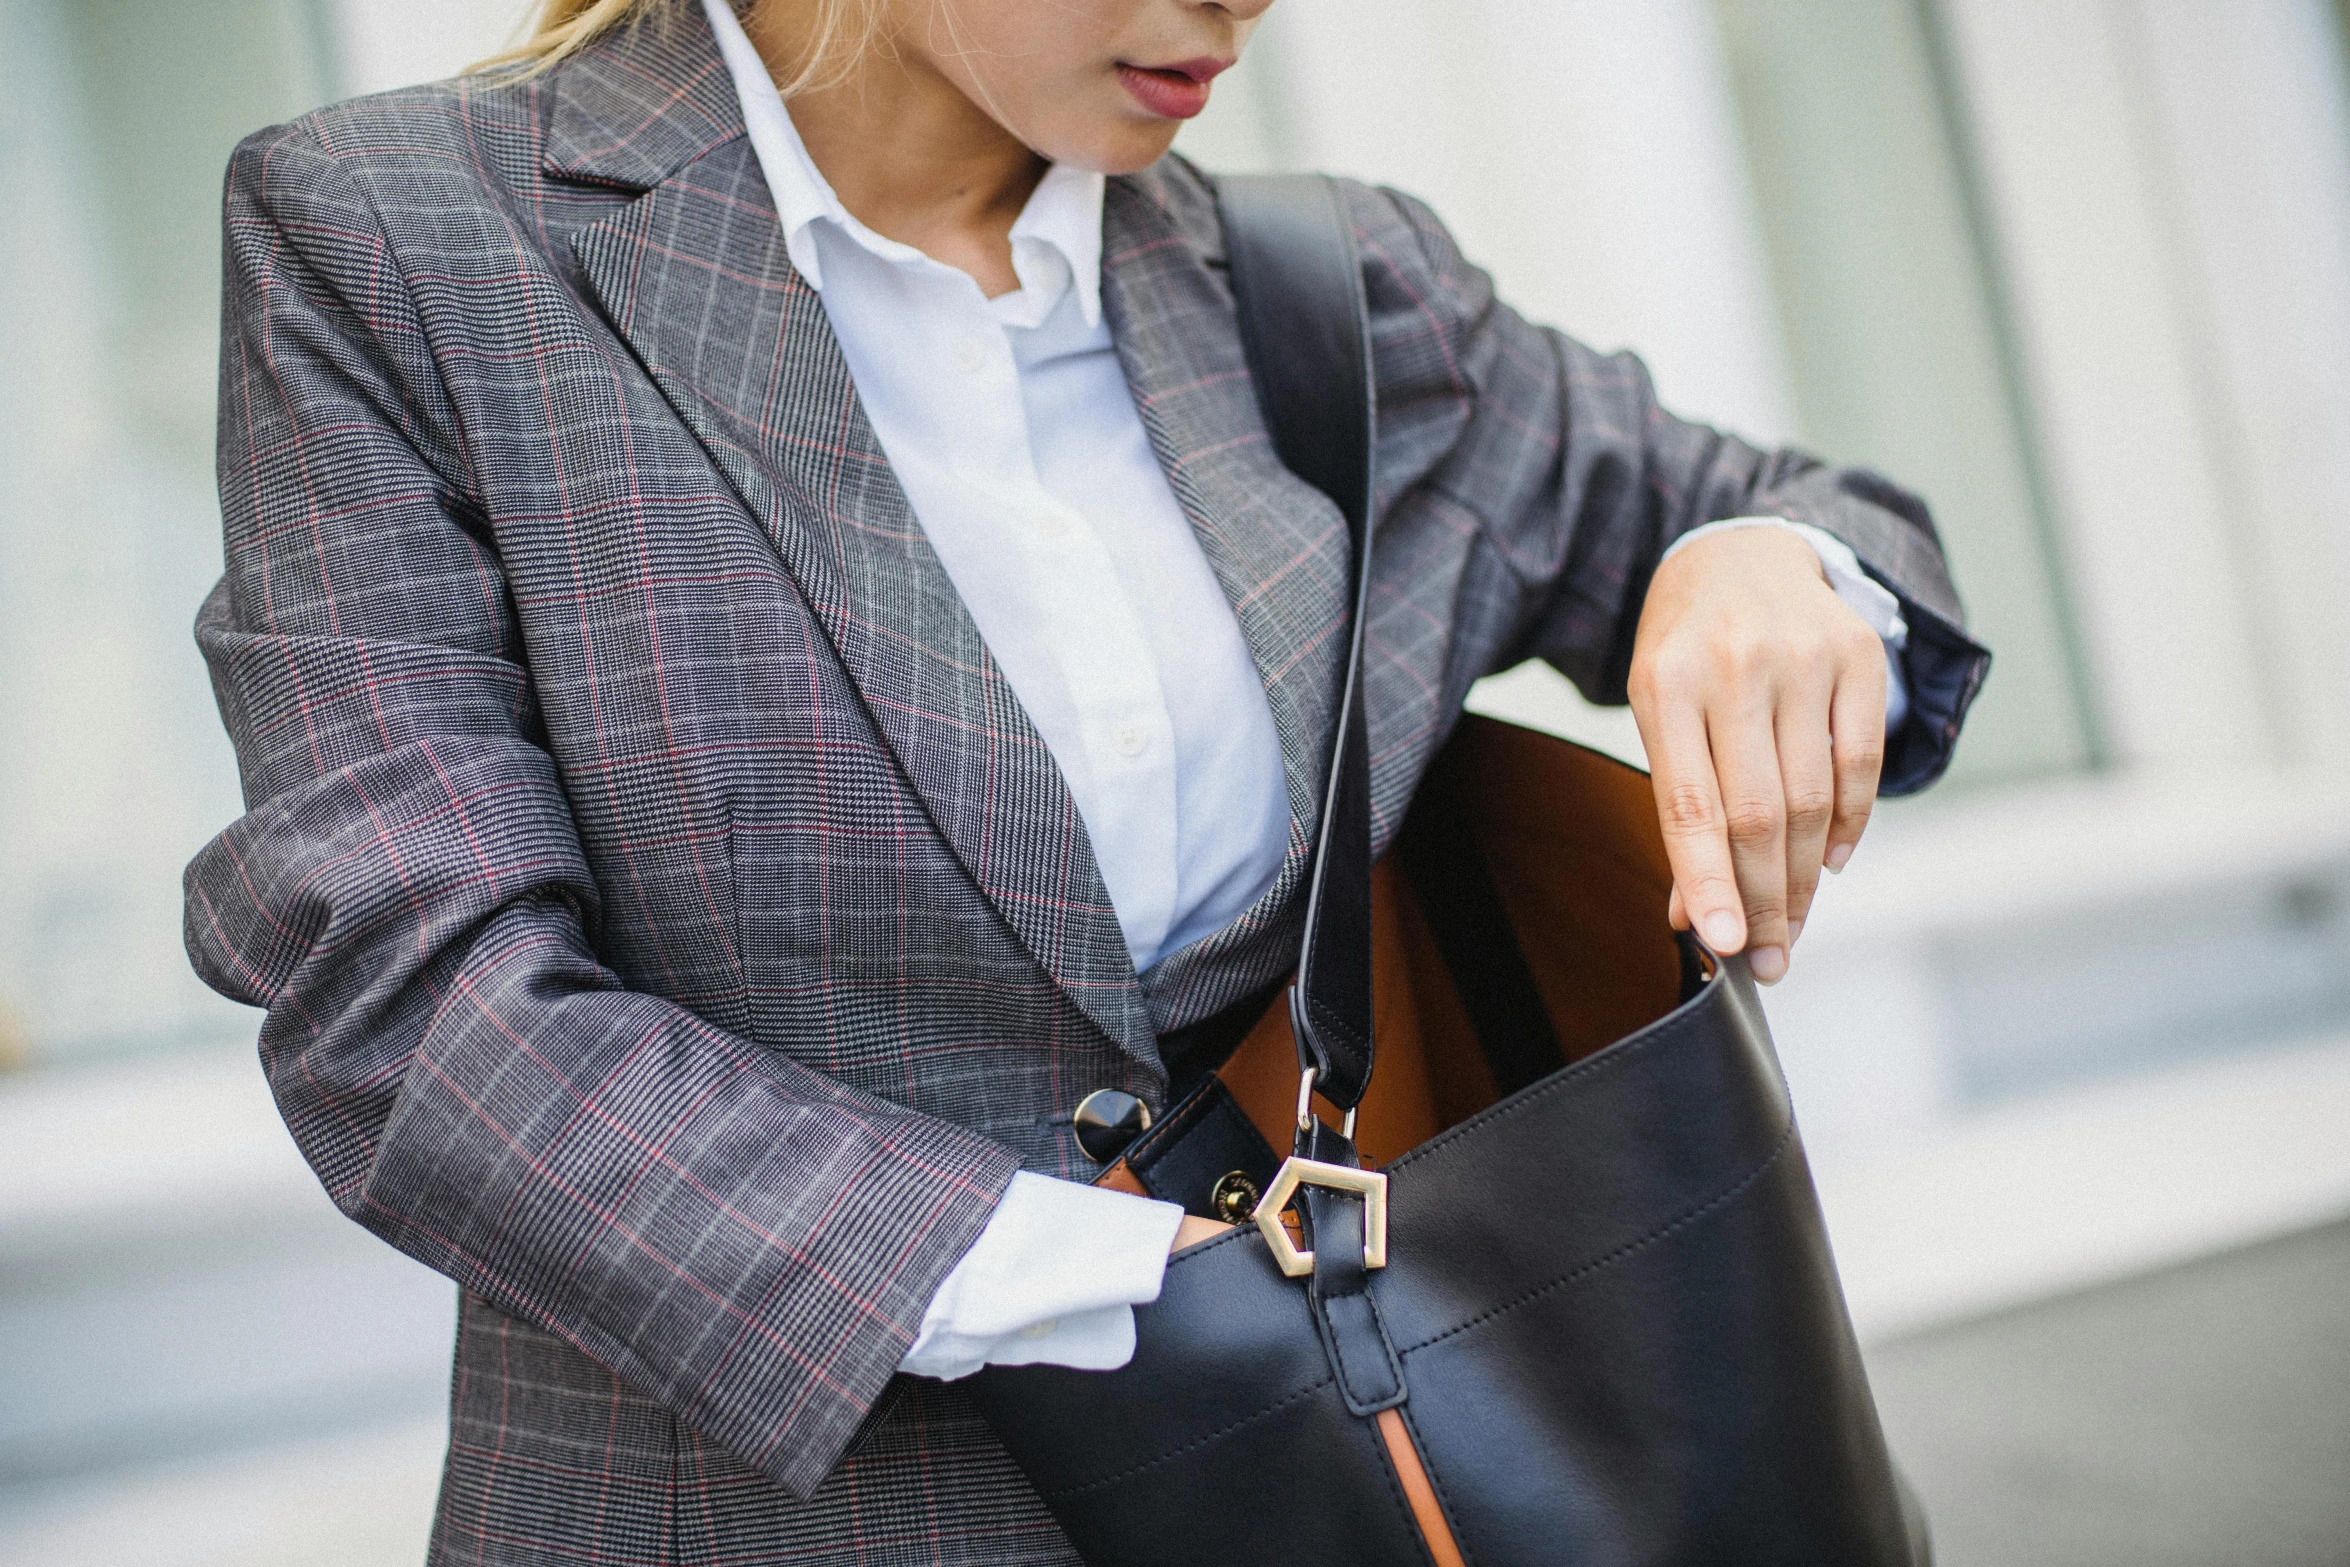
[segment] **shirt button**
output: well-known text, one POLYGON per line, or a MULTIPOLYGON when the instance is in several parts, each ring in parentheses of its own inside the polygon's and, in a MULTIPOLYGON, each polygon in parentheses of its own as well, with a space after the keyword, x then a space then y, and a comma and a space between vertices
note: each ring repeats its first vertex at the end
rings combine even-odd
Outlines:
POLYGON ((1031 1341, 1040 1340, 1049 1336, 1056 1331, 1058 1326, 1057 1319, 1047 1319, 1019 1329, 1019 1338, 1031 1341))
POLYGON ((984 346, 976 336, 967 336, 958 342, 954 350, 955 363, 966 373, 976 373, 986 367, 986 355, 984 346))
POLYGON ((1140 756, 1149 746, 1148 736, 1138 724, 1122 724, 1115 729, 1112 736, 1114 746, 1120 755, 1131 758, 1140 756))

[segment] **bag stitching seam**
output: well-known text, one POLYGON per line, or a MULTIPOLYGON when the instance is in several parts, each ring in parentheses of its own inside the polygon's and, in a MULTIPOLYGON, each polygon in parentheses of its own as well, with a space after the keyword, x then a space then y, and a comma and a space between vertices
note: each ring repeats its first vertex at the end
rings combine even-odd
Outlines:
MULTIPOLYGON (((1554 1290, 1599 1272, 1738 1198, 1764 1177, 1783 1157, 1796 1138, 1792 1122, 1769 1154, 1735 1184, 1646 1234, 1512 1299, 1442 1332, 1396 1351, 1399 1360, 1468 1330, 1554 1290)), ((1225 1426, 1118 1473, 1046 1494, 1058 1497, 1072 1497, 1132 1479, 1255 1422, 1271 1416, 1337 1381, 1336 1375, 1326 1376, 1267 1406, 1225 1426)), ((1237 1230, 1207 1245, 1211 1247, 1244 1233, 1237 1230)))
POLYGON ((1188 1097, 1190 1102, 1177 1107, 1176 1113, 1160 1128, 1149 1128, 1137 1142, 1150 1144, 1138 1154, 1130 1150, 1122 1154, 1131 1170, 1140 1178, 1156 1167, 1189 1130, 1215 1109, 1213 1090, 1204 1090, 1188 1097))
POLYGON ((1642 1236, 1514 1298, 1399 1351, 1399 1355, 1409 1355, 1467 1331, 1550 1292, 1605 1269, 1740 1197, 1775 1167, 1795 1141, 1795 1127, 1791 1122, 1767 1157, 1734 1185, 1642 1236))
POLYGON ((1434 1553, 1404 1488, 1392 1455, 1376 1429, 1374 1417, 1354 1417, 1372 1427, 1367 1436, 1376 1449, 1374 1466, 1386 1483, 1391 1502, 1401 1514, 1406 1533, 1420 1548, 1424 1559, 1433 1567, 1434 1553))
MULTIPOLYGON (((1329 1315, 1326 1307, 1320 1314, 1324 1337, 1336 1362, 1336 1378, 1343 1398, 1352 1403, 1371 1404, 1376 1400, 1357 1396, 1357 1374, 1349 1369, 1350 1361, 1343 1341, 1347 1334, 1329 1315)), ((1376 1395, 1377 1400, 1390 1399, 1405 1387, 1391 1342, 1383 1345, 1388 1389, 1376 1395)), ((1384 1324, 1379 1320, 1375 1304, 1364 1291, 1328 1298, 1332 1300, 1362 1299, 1370 1315, 1372 1331, 1385 1340, 1384 1324)))
POLYGON ((1455 1520, 1460 1509, 1448 1498, 1445 1483, 1439 1475, 1410 1411, 1408 1402, 1397 1407, 1437 1502, 1455 1544, 1465 1563, 1472 1563, 1477 1559, 1463 1538, 1463 1532, 1455 1520))
POLYGON ((1305 997, 1308 1010, 1352 1057, 1336 1064, 1351 1075, 1361 1075, 1365 1081, 1358 1094, 1367 1090, 1368 1070, 1357 1073, 1357 1065, 1369 1056, 1369 1051, 1349 1022, 1334 1009, 1312 995, 1305 997))
POLYGON ((1201 1446, 1217 1441, 1246 1426, 1273 1415, 1331 1385, 1335 1380, 1335 1376, 1325 1376, 1271 1405, 1126 1470, 1072 1487, 1045 1493, 1057 1497, 1072 1497, 1128 1480, 1168 1463, 1201 1446))
MULTIPOLYGON (((1660 1019, 1650 1029, 1564 1068, 1550 1078, 1500 1102, 1419 1145, 1385 1167, 1391 1173, 1444 1150, 1472 1129, 1502 1122, 1550 1094, 1628 1061, 1641 1052, 1699 1028, 1704 1020, 1693 1011, 1660 1019)), ((1784 1108, 1789 1108, 1783 1077, 1778 1102, 1784 1108)), ((1690 1007, 1707 998, 1703 993, 1684 1005, 1690 1007)), ((1713 984, 1726 983, 1718 975, 1713 984)))

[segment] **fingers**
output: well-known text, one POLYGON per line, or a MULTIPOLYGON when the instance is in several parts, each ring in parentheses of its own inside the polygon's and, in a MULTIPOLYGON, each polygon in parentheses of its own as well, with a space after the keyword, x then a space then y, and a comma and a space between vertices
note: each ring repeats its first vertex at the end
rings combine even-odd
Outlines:
MULTIPOLYGON (((1688 697, 1635 704, 1653 773, 1664 842, 1675 880, 1667 911, 1676 928, 1690 928, 1719 953, 1749 952, 1757 979, 1773 984, 1786 973, 1791 939, 1786 911, 1789 879, 1788 786, 1781 764, 1769 687, 1750 684, 1707 705, 1688 697)), ((1830 810, 1829 765, 1825 734, 1825 700, 1812 708, 1817 776, 1806 784, 1817 805, 1807 816, 1808 884, 1815 883, 1830 810)))
POLYGON ((1841 871, 1852 855, 1868 823, 1878 791, 1884 754, 1886 679, 1882 642, 1876 642, 1850 661, 1838 680, 1830 717, 1835 800, 1834 813, 1827 835, 1824 862, 1829 871, 1841 871))
POLYGON ((1799 683, 1782 694, 1773 722, 1785 813, 1786 918, 1790 948, 1801 933, 1817 887, 1837 799, 1829 730, 1831 703, 1828 679, 1799 683))
POLYGON ((1787 914, 1789 836, 1786 790, 1777 742, 1771 693, 1766 689, 1752 691, 1732 709, 1709 713, 1708 730, 1717 769, 1727 838, 1746 929, 1746 949, 1756 979, 1773 984, 1786 973, 1789 941, 1787 914))
POLYGON ((1654 772, 1660 818, 1674 880, 1667 913, 1676 928, 1693 928, 1717 953, 1747 952, 1754 977, 1767 984, 1781 979, 1813 905, 1821 869, 1840 869, 1852 854, 1873 806, 1883 754, 1884 652, 1868 624, 1834 598, 1818 559, 1800 539, 1771 529, 1746 529, 1701 540, 1659 568, 1643 606, 1627 689, 1654 772))
POLYGON ((1671 909, 1676 925, 1687 924, 1716 952, 1733 953, 1745 946, 1746 930, 1702 708, 1692 702, 1676 701, 1657 704, 1636 704, 1644 745, 1650 762, 1662 833, 1674 880, 1671 909))
POLYGON ((1169 1248, 1170 1254, 1217 1237, 1234 1227, 1217 1221, 1186 1214, 1181 1220, 1169 1248))

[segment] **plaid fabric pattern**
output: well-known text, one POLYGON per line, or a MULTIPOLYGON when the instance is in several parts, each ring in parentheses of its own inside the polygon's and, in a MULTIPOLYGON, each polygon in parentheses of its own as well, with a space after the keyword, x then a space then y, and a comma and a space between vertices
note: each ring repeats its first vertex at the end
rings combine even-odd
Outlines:
POLYGON ((461 1306, 450 1457, 434 1534, 434 1560, 447 1563, 601 1563, 616 1567, 676 1567, 680 1564, 877 1562, 983 1564, 987 1567, 1077 1567, 1078 1560, 983 1421, 952 1386, 901 1378, 813 1500, 799 1502, 653 1400, 556 1337, 468 1295, 461 1306))
MULTIPOLYGON (((198 621, 250 807, 188 870, 187 944, 208 982, 267 1011, 260 1054, 293 1136, 345 1212, 466 1287, 438 1557, 467 1562, 1061 1562, 1068 1548, 957 1392, 891 1378, 936 1283, 976 1235, 1015 1168, 1089 1177, 1065 1117, 1095 1087, 1164 1094, 1155 1037, 1271 980, 1291 963, 1342 638, 1347 545, 1337 513, 1273 461, 1239 354, 1209 185, 1176 159, 1113 185, 1105 214, 1105 304, 1145 423, 1263 671, 1289 771, 1294 830, 1279 883, 1236 924, 1136 977, 1066 787, 928 547, 865 420, 816 297, 793 272, 707 25, 683 7, 525 83, 458 82, 342 105, 249 139, 228 174, 220 462, 229 569, 198 621)), ((1504 310, 1424 208, 1349 186, 1374 308, 1387 516, 1373 598, 1369 686, 1380 832, 1391 832, 1474 677, 1535 654, 1618 700, 1645 576, 1678 531, 1737 511, 1781 510, 1842 535, 1900 591, 1919 635, 1908 783, 1938 770, 1979 673, 1922 510, 1876 479, 1749 447, 1660 412, 1636 360, 1599 357, 1504 310)))

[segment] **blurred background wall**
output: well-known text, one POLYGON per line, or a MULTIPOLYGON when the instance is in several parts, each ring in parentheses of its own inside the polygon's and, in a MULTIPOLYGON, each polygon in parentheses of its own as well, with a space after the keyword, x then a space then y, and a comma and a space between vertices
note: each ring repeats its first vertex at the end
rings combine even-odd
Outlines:
MULTIPOLYGON (((2343 1421, 2290 1427, 2183 1395, 2194 1369, 2157 1347, 2039 1422, 2050 1462, 2122 1452, 2069 1489, 1981 1432, 2030 1420, 2033 1366, 2082 1363, 2082 1344, 2203 1342, 2255 1276, 2297 1310, 2350 1282, 2328 1251, 2231 1250, 2350 1216, 2350 210, 2350 53, 2329 0, 1285 0, 1181 147, 1212 169, 1325 168, 1428 198, 1519 309, 1599 345, 1637 347, 1679 410, 1887 470, 1934 502, 1971 615, 1998 658, 1948 784, 1884 811, 1850 870, 1827 890, 1772 1011, 1862 1333, 1956 1561, 2218 1560, 2160 1511, 2162 1462, 2203 1476, 2193 1511, 2217 1531, 2267 1528, 2300 1553, 2228 1560, 2350 1561, 2350 1517, 2279 1522, 2301 1470, 2350 1475, 2343 1421), (2165 1386, 2185 1437, 2137 1454, 2165 1386)), ((255 1018, 202 990, 179 952, 178 868, 240 805, 188 625, 219 563, 211 467, 219 170, 238 135, 330 99, 448 74, 509 39, 512 0, 0 0, 0 1003, 0 1562, 417 1561, 437 1456, 452 1291, 336 1217, 276 1126, 250 1052, 255 1018)), ((1478 705, 1637 755, 1628 717, 1588 709, 1546 669, 1488 681, 1478 705)), ((2350 1410, 2350 1366, 2292 1352, 2283 1386, 2350 1410)), ((2213 1396, 2264 1396, 2261 1367, 2200 1364, 2213 1396)), ((2273 1326, 2350 1344, 2342 1315, 2273 1326)))

